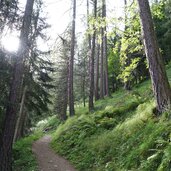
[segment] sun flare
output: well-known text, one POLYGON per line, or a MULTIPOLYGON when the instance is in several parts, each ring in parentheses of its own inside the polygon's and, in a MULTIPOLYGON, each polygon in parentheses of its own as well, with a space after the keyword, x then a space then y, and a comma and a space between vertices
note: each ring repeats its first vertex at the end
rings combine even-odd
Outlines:
POLYGON ((1 43, 2 41, 2 47, 3 45, 4 49, 10 52, 16 52, 18 50, 19 46, 19 38, 14 36, 8 35, 10 36, 7 36, 3 37, 1 43))

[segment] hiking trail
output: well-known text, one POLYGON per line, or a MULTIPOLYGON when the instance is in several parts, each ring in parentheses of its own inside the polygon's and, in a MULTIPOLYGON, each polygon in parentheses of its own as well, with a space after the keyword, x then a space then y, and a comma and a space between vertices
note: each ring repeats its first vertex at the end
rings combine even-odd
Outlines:
POLYGON ((35 154, 38 161, 39 171, 76 171, 76 169, 66 160, 62 157, 57 154, 49 147, 49 143, 51 142, 51 136, 49 135, 47 135, 45 136, 33 143, 32 150, 34 154, 35 154))

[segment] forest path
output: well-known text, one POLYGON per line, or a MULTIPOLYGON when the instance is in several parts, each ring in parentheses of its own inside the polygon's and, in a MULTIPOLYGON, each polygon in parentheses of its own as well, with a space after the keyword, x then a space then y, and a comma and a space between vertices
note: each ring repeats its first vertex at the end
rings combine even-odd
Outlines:
POLYGON ((47 135, 37 141, 33 143, 32 150, 34 154, 35 154, 38 161, 39 167, 39 171, 76 171, 72 165, 66 160, 60 156, 54 153, 52 149, 49 146, 50 141, 51 143, 51 136, 49 135, 47 135))

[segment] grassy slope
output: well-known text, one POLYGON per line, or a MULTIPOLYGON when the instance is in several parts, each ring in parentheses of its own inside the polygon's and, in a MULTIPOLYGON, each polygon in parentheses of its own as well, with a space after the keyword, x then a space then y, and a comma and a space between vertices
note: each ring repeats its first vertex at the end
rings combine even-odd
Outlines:
MULTIPOLYGON (((77 109, 77 115, 69 120, 58 128, 53 136, 52 146, 54 150, 67 158, 81 171, 112 171, 133 170, 152 171, 156 170, 161 171, 169 171, 171 167, 171 124, 167 118, 168 118, 169 113, 165 113, 161 118, 156 118, 153 114, 153 109, 155 108, 150 82, 146 81, 134 89, 133 91, 129 92, 121 90, 113 94, 113 97, 98 101, 95 105, 95 110, 93 113, 89 113, 82 108, 77 109)), ((171 79, 171 68, 168 71, 169 78, 171 79)))
MULTIPOLYGON (((53 139, 52 146, 56 152, 64 156, 68 159, 81 171, 110 171, 135 170, 152 171, 156 170, 161 171, 169 171, 171 156, 171 145, 169 141, 171 141, 171 123, 167 119, 169 114, 165 113, 162 118, 159 119, 154 117, 152 110, 154 109, 154 105, 150 83, 149 81, 146 81, 129 92, 122 90, 118 91, 112 95, 114 97, 98 101, 95 105, 95 111, 91 113, 88 113, 88 109, 81 107, 75 109, 77 114, 75 117, 71 118, 64 124, 59 125, 59 121, 53 117, 39 123, 38 126, 38 130, 34 134, 19 141, 15 144, 13 149, 14 159, 14 171, 37 171, 37 163, 31 149, 33 142, 41 137, 44 129, 53 130, 58 127, 53 135, 53 139)), ((167 72, 171 81, 171 69, 167 72)))

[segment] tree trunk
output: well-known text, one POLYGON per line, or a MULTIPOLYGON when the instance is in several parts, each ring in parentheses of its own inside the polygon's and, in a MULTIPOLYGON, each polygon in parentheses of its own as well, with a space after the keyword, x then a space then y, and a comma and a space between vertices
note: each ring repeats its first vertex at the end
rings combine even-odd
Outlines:
POLYGON ((101 44, 101 55, 100 70, 100 98, 103 99, 104 97, 104 68, 103 70, 104 66, 104 61, 103 59, 104 55, 103 57, 104 52, 103 45, 104 41, 103 43, 104 31, 104 30, 105 29, 101 28, 102 43, 101 44))
POLYGON ((21 139, 21 135, 22 129, 21 131, 22 125, 22 124, 25 120, 25 116, 26 112, 24 112, 24 106, 26 94, 27 88, 27 86, 25 86, 23 92, 21 101, 20 106, 20 108, 17 121, 15 129, 14 137, 13 142, 16 142, 20 137, 21 139))
MULTIPOLYGON (((88 49, 87 56, 89 60, 89 68, 88 66, 89 70, 89 74, 88 72, 89 75, 89 79, 90 77, 90 65, 91 51, 91 36, 92 35, 88 34, 88 49)), ((87 29, 89 30, 90 29, 89 18, 90 14, 89 13, 89 0, 87 0, 87 29)))
POLYGON ((83 95, 83 106, 85 107, 86 106, 85 99, 86 101, 85 96, 85 77, 83 75, 83 82, 82 89, 83 93, 82 91, 83 95))
POLYGON ((96 101, 99 100, 99 63, 100 49, 100 44, 96 45, 98 46, 97 49, 97 53, 96 66, 96 72, 95 85, 95 99, 96 101))
MULTIPOLYGON (((108 77, 108 64, 107 49, 107 32, 106 23, 105 26, 103 30, 104 31, 103 38, 103 45, 102 49, 103 47, 103 51, 104 67, 104 72, 105 80, 104 78, 105 94, 107 96, 109 96, 109 92, 108 77)), ((102 18, 106 20, 106 0, 102 0, 102 18)))
POLYGON ((63 121, 67 120, 67 111, 68 99, 67 101, 68 97, 68 86, 67 88, 68 82, 68 78, 69 72, 68 68, 69 64, 69 61, 67 61, 67 66, 65 70, 65 67, 63 72, 64 86, 63 84, 61 88, 62 92, 61 97, 58 97, 62 99, 60 99, 61 105, 61 111, 59 111, 60 119, 63 121))
POLYGON ((6 111, 2 132, 0 136, 0 170, 3 171, 11 171, 12 169, 12 147, 13 139, 15 128, 16 121, 19 104, 19 100, 20 96, 22 82, 23 72, 24 63, 23 63, 25 56, 28 51, 27 45, 28 41, 29 30, 31 22, 31 17, 33 9, 34 0, 27 0, 23 22, 22 29, 21 27, 20 42, 21 40, 20 47, 18 53, 18 57, 16 60, 14 68, 14 72, 12 81, 10 89, 9 100, 6 111))
POLYGON ((83 66, 84 64, 83 68, 84 66, 83 80, 82 86, 83 100, 83 104, 85 108, 86 105, 86 96, 85 89, 86 85, 85 87, 86 77, 86 60, 84 56, 84 62, 83 66))
POLYGON ((66 40, 60 36, 61 39, 63 43, 62 46, 62 53, 61 55, 63 59, 62 64, 61 62, 60 77, 58 78, 57 85, 57 93, 55 105, 55 111, 57 114, 57 118, 58 116, 61 121, 65 121, 67 118, 67 111, 68 99, 68 95, 69 89, 68 91, 69 85, 69 66, 69 59, 68 52, 70 52, 70 50, 69 48, 71 43, 66 40))
MULTIPOLYGON (((91 50, 90 65, 90 82, 89 97, 89 111, 93 110, 94 108, 94 101, 93 103, 94 97, 94 61, 95 51, 96 35, 96 28, 94 23, 93 29, 94 27, 94 32, 92 38, 92 46, 91 50)), ((97 0, 94 0, 94 17, 96 20, 97 12, 97 0)))
POLYGON ((159 48, 157 41, 156 35, 154 30, 154 26, 151 13, 149 4, 148 0, 137 0, 138 2, 140 13, 142 28, 144 39, 145 50, 149 66, 150 75, 151 77, 154 94, 156 99, 157 107, 159 114, 167 109, 170 109, 171 101, 171 92, 170 87, 166 73, 164 64, 159 48))
POLYGON ((69 90, 68 88, 69 92, 68 91, 69 95, 69 112, 70 116, 73 116, 75 114, 74 107, 74 100, 73 85, 73 69, 74 61, 75 45, 75 28, 76 12, 76 0, 74 0, 73 3, 73 13, 72 26, 72 30, 71 45, 71 54, 69 64, 69 90))

